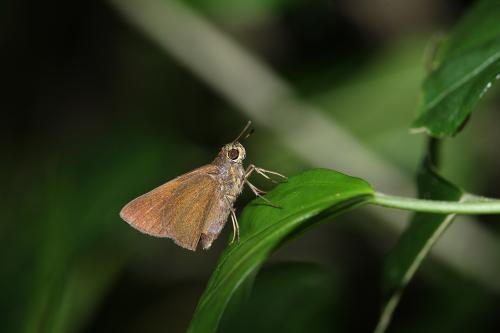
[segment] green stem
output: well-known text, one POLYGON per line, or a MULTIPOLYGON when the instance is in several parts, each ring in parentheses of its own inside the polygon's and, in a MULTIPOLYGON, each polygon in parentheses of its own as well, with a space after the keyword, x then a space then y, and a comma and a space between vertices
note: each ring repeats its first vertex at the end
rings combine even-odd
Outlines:
POLYGON ((446 214, 465 214, 469 215, 486 214, 500 214, 500 200, 474 196, 472 195, 464 195, 461 201, 441 201, 420 199, 394 196, 376 192, 370 203, 381 206, 419 212, 446 214))

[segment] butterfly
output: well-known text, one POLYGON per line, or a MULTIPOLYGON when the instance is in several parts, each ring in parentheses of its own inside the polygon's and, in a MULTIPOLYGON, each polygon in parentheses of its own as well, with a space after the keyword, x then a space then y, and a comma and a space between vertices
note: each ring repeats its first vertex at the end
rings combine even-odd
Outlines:
POLYGON ((247 137, 252 133, 250 120, 235 140, 223 146, 219 153, 211 163, 175 178, 126 204, 120 212, 120 217, 141 232, 154 236, 171 238, 177 245, 195 252, 200 242, 203 249, 209 249, 222 230, 230 215, 233 228, 233 237, 231 242, 239 238, 239 227, 234 206, 235 201, 241 193, 246 183, 254 194, 264 199, 268 204, 275 206, 261 195, 265 193, 247 180, 255 172, 276 183, 269 175, 275 175, 286 181, 286 176, 276 172, 263 169, 251 164, 245 169, 242 163, 246 156, 246 150, 239 140, 247 137))

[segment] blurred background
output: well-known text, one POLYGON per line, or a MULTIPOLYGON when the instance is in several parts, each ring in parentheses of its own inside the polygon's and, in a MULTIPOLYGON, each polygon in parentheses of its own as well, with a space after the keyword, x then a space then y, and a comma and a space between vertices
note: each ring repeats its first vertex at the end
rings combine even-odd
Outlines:
MULTIPOLYGON (((414 195, 413 176, 424 151, 425 137, 407 132, 418 106, 421 81, 425 74, 425 60, 437 33, 448 31, 473 2, 462 0, 364 0, 346 1, 263 0, 226 2, 218 0, 128 0, 72 2, 48 0, 44 1, 1 1, 0 36, 3 80, 0 128, 1 170, 0 271, 0 332, 183 332, 231 231, 228 226, 210 251, 190 252, 175 246, 171 240, 148 237, 131 228, 117 216, 122 206, 131 199, 180 174, 211 161, 222 145, 232 140, 249 119, 254 121, 255 134, 245 142, 248 162, 292 176, 311 167, 328 167, 369 180, 377 190, 393 194, 414 195)), ((385 209, 362 208, 308 232, 279 250, 258 275, 253 293, 243 308, 232 308, 224 315, 220 332, 333 332, 366 332, 372 330, 378 318, 380 302, 380 270, 384 257, 405 225, 408 216, 385 209)), ((500 304, 498 217, 484 217, 475 222, 457 220, 458 232, 434 252, 405 293, 389 332, 495 332, 500 304)), ((442 167, 445 176, 471 192, 500 198, 499 117, 499 89, 488 94, 462 133, 444 141, 442 167)), ((236 204, 239 211, 254 197, 246 190, 236 204)), ((266 190, 274 186, 255 177, 255 183, 266 190)))

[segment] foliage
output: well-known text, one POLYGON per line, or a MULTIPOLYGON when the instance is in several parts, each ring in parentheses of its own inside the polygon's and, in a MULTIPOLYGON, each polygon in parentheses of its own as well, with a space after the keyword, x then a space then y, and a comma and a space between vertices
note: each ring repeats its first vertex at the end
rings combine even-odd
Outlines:
POLYGON ((500 2, 493 0, 478 1, 476 5, 456 27, 449 40, 442 45, 434 64, 435 68, 425 80, 423 86, 423 101, 418 116, 413 125, 414 130, 426 130, 430 135, 440 137, 452 135, 458 131, 484 95, 500 77, 500 21, 498 15, 500 11, 500 2))
MULTIPOLYGON (((454 214, 447 215, 441 214, 417 213, 412 218, 408 227, 400 237, 398 242, 391 251, 387 258, 383 272, 383 306, 376 332, 384 332, 389 323, 393 312, 399 301, 402 292, 408 282, 412 279, 422 262, 428 255, 432 247, 453 221, 454 214)), ((464 195, 463 191, 437 174, 429 158, 424 160, 417 176, 418 193, 420 198, 440 200, 459 201, 464 195)))
POLYGON ((370 186, 365 181, 328 170, 312 170, 291 178, 288 182, 279 186, 265 197, 280 208, 276 208, 268 205, 260 198, 256 200, 246 207, 240 218, 241 228, 241 238, 238 244, 228 247, 221 256, 218 264, 199 303, 188 331, 193 332, 215 332, 220 318, 236 288, 244 283, 247 278, 280 246, 286 241, 301 231, 357 205, 368 202, 373 192, 370 186))
MULTIPOLYGON (((500 4, 496 1, 485 0, 478 3, 455 29, 454 33, 439 52, 433 64, 435 67, 423 83, 423 102, 420 114, 413 124, 414 128, 425 128, 430 135, 439 137, 456 133, 479 101, 495 80, 500 77, 500 21, 497 16, 500 11, 500 4)), ((351 184, 340 181, 336 184, 339 188, 327 190, 324 194, 321 185, 314 185, 309 192, 309 185, 302 184, 302 175, 292 179, 290 186, 298 185, 301 190, 289 191, 289 196, 282 196, 287 185, 282 185, 270 193, 268 197, 273 201, 277 198, 284 211, 295 205, 296 195, 300 192, 300 201, 310 206, 295 220, 268 217, 269 207, 258 209, 253 204, 248 206, 242 215, 242 225, 260 225, 259 231, 260 237, 250 244, 245 240, 256 234, 256 229, 242 229, 242 244, 227 249, 221 258, 200 301, 192 320, 189 332, 216 332, 217 323, 231 296, 235 291, 236 286, 244 284, 245 278, 251 276, 261 263, 275 248, 277 244, 282 244, 283 235, 278 238, 273 237, 273 226, 301 222, 307 227, 316 220, 316 216, 320 211, 314 206, 334 193, 351 194, 351 184), (253 260, 253 264, 243 264, 247 260, 253 260), (317 197, 307 193, 315 193, 317 197)), ((389 324, 393 312, 401 296, 402 290, 408 283, 434 244, 444 232, 455 215, 417 213, 387 259, 383 280, 384 303, 380 320, 375 332, 384 332, 389 324)), ((465 193, 437 174, 430 162, 426 158, 418 175, 419 198, 450 201, 459 201, 465 193)), ((318 175, 304 174, 316 181, 323 178, 318 175)), ((333 205, 325 204, 323 209, 333 205)), ((292 235, 295 229, 288 230, 292 235)), ((340 213, 334 209, 331 213, 340 213)), ((273 212, 277 217, 281 213, 273 212)))

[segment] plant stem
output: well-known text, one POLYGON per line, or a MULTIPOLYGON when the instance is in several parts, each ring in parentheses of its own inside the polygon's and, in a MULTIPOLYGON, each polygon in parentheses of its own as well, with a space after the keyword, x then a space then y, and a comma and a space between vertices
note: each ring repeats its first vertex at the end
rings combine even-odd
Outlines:
POLYGON ((394 196, 376 192, 375 192, 374 196, 370 203, 381 206, 419 212, 446 214, 462 214, 466 215, 489 214, 500 214, 500 200, 474 196, 472 195, 464 195, 461 201, 441 201, 421 199, 394 196))

